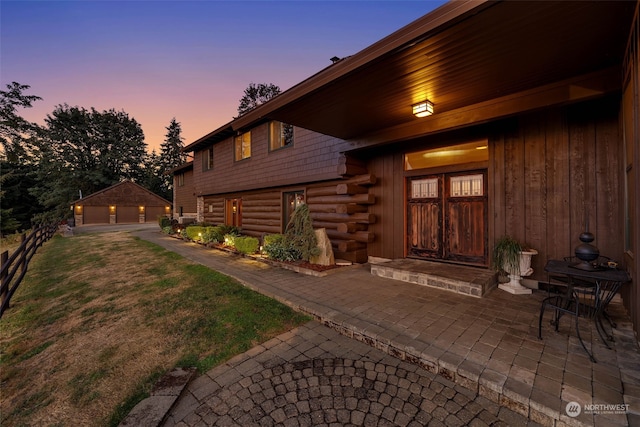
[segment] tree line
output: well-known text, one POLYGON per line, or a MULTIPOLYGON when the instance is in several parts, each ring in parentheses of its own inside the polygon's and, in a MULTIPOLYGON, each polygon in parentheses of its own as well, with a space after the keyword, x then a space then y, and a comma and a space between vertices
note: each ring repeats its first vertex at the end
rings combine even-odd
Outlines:
POLYGON ((3 235, 28 228, 35 224, 61 220, 70 216, 70 206, 73 201, 124 180, 130 180, 139 184, 168 200, 172 200, 172 176, 166 172, 186 162, 188 157, 181 151, 183 144, 180 123, 174 118, 166 128, 167 132, 158 154, 154 151, 148 153, 141 125, 125 112, 113 109, 102 111, 64 104, 56 106, 53 112, 47 115, 42 126, 25 120, 20 114, 21 109, 30 108, 42 98, 27 93, 31 86, 13 82, 0 91, 0 141, 2 148, 0 155, 0 231, 3 235))
MULTIPOLYGON (((57 105, 46 117, 43 126, 25 120, 20 114, 21 109, 30 108, 42 98, 27 93, 31 86, 13 82, 0 91, 0 230, 2 235, 30 228, 34 224, 56 221, 70 217, 70 206, 74 201, 125 180, 130 180, 171 201, 173 197, 173 179, 169 172, 187 161, 179 122, 174 117, 166 128, 167 132, 158 154, 155 150, 148 154, 141 125, 125 112, 113 109, 102 111, 64 104, 57 105)), ((252 83, 245 89, 237 110, 239 117, 279 94, 281 89, 274 84, 252 83)))

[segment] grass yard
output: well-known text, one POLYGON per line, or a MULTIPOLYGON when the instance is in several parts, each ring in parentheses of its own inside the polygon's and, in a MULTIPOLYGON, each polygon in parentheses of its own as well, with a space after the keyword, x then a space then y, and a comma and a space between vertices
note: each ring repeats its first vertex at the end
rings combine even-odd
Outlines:
POLYGON ((306 322, 310 319, 275 301, 243 287, 234 280, 124 232, 80 235, 69 238, 57 236, 43 246, 33 258, 26 278, 12 299, 12 306, 0 320, 0 423, 3 427, 31 425, 69 425, 116 426, 137 402, 146 397, 153 383, 165 372, 177 366, 195 366, 202 372, 258 344, 306 322))

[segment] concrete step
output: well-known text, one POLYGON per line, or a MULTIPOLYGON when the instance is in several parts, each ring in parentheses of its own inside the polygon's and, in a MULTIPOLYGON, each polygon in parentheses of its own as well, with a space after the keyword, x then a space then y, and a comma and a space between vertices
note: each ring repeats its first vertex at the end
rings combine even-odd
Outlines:
POLYGON ((397 259, 388 261, 371 260, 371 273, 377 276, 450 291, 460 294, 480 298, 489 294, 497 286, 497 277, 495 272, 485 268, 465 266, 462 265, 411 259, 397 259))

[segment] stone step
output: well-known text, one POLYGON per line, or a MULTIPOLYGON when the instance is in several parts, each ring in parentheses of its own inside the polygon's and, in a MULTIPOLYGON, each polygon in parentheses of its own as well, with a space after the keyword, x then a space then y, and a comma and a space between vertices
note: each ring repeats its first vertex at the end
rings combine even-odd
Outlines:
POLYGON ((377 276, 440 289, 474 297, 480 298, 490 293, 497 285, 496 273, 485 268, 471 267, 461 265, 410 259, 398 259, 385 262, 371 262, 371 273, 377 276))

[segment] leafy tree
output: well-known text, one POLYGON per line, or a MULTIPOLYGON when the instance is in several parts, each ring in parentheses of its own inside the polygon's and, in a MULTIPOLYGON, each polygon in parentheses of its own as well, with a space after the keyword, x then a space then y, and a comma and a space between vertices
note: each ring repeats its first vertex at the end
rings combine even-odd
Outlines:
POLYGON ((37 96, 24 94, 24 91, 28 90, 30 86, 13 82, 7 85, 7 91, 0 91, 0 143, 2 144, 4 160, 12 164, 17 164, 28 160, 28 151, 24 142, 35 135, 39 128, 36 124, 28 122, 18 114, 18 108, 31 108, 34 102, 43 99, 37 96))
POLYGON ((38 125, 29 122, 20 116, 18 112, 18 108, 31 108, 33 103, 41 98, 34 95, 27 95, 23 93, 31 87, 14 82, 8 85, 6 91, 0 91, 0 142, 2 149, 0 153, 0 233, 4 234, 29 228, 31 224, 31 217, 41 209, 36 199, 28 194, 28 189, 34 185, 35 172, 38 166, 32 157, 33 151, 32 147, 40 129, 38 125))
POLYGON ((240 101, 238 108, 238 118, 249 111, 273 98, 281 93, 281 91, 279 87, 273 84, 259 83, 261 84, 250 83, 250 85, 245 89, 244 94, 240 101))
POLYGON ((86 195, 91 194, 126 179, 141 183, 144 178, 144 164, 146 156, 146 146, 141 126, 124 111, 107 110, 100 112, 93 108, 89 110, 79 107, 70 107, 65 104, 59 106, 45 119, 46 125, 38 151, 40 166, 38 170, 38 184, 30 190, 48 211, 48 215, 54 218, 68 215, 69 204, 78 198, 80 192, 86 195))
POLYGON ((158 160, 158 170, 161 180, 161 191, 157 194, 169 200, 172 200, 173 181, 172 176, 167 172, 187 162, 187 156, 181 151, 184 146, 181 134, 181 125, 174 117, 167 128, 167 133, 165 137, 165 141, 161 144, 161 151, 158 160))

